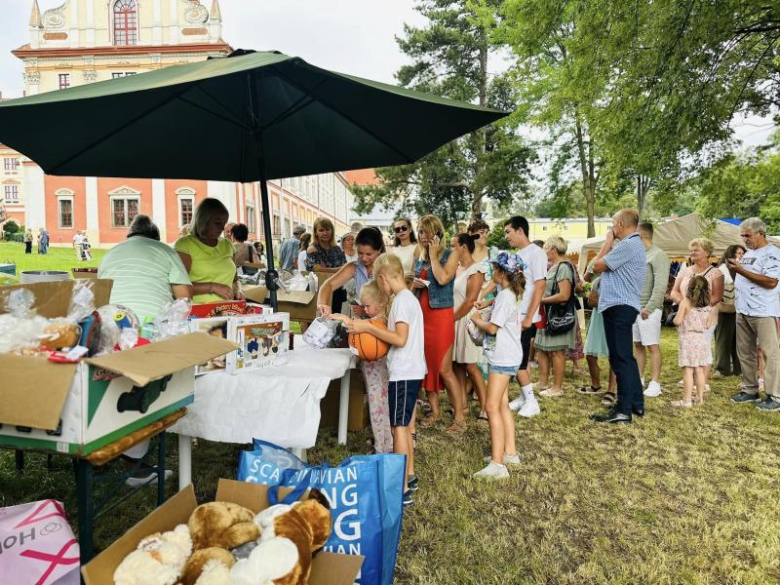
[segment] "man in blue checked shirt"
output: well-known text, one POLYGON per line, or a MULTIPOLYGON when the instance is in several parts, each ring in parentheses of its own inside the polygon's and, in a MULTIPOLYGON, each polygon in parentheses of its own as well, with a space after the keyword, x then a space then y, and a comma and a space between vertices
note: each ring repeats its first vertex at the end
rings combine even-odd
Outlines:
POLYGON ((646 271, 645 248, 638 231, 639 215, 634 209, 624 209, 613 216, 613 226, 595 260, 593 271, 601 275, 598 310, 603 317, 610 364, 616 376, 618 385, 617 402, 608 413, 592 416, 593 421, 607 423, 630 423, 633 415, 644 416, 643 390, 637 363, 633 355, 633 342, 632 327, 641 309, 640 298, 644 283, 646 271))

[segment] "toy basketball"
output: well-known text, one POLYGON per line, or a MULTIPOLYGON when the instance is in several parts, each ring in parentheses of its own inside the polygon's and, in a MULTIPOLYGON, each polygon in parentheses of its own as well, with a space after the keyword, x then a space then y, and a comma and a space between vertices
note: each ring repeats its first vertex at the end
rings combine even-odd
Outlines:
MULTIPOLYGON (((366 361, 375 361, 387 355, 389 348, 388 344, 369 333, 350 333, 349 338, 349 345, 359 358, 366 361)), ((370 320, 371 324, 383 329, 387 329, 387 326, 383 319, 370 320)))

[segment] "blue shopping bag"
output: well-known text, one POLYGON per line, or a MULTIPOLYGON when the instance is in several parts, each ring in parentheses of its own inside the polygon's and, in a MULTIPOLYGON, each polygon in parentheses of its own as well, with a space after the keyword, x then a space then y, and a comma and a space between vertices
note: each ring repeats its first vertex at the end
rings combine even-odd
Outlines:
POLYGON ((326 496, 330 504, 333 523, 331 535, 323 550, 338 553, 363 555, 365 560, 356 582, 362 585, 388 585, 392 583, 401 530, 403 510, 402 497, 405 468, 405 456, 394 454, 349 457, 335 468, 326 463, 316 466, 309 465, 285 449, 264 441, 254 440, 254 451, 242 452, 239 463, 238 480, 269 485, 269 503, 291 503, 300 498, 308 488, 317 488, 326 496), (294 491, 283 498, 278 498, 278 487, 293 487, 294 491))

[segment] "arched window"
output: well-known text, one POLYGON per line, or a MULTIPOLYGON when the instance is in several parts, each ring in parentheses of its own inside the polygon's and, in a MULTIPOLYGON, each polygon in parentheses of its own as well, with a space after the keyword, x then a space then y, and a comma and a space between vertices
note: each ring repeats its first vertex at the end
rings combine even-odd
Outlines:
POLYGON ((138 12, 136 0, 117 0, 114 5, 113 10, 114 45, 136 45, 138 40, 138 12))

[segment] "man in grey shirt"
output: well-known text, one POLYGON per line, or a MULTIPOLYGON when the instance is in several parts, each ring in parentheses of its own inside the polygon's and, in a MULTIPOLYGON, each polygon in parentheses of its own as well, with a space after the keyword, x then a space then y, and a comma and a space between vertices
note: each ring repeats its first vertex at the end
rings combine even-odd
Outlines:
POLYGON ((293 236, 282 243, 279 253, 279 268, 290 271, 296 269, 301 236, 305 233, 306 229, 303 225, 297 225, 293 231, 293 236))
POLYGON ((644 285, 640 297, 641 310, 633 327, 633 341, 635 345, 637 366, 644 386, 644 374, 646 359, 646 352, 650 354, 651 380, 643 394, 647 397, 658 397, 661 393, 660 379, 662 360, 660 348, 661 325, 664 296, 667 290, 670 267, 669 258, 661 249, 653 244, 653 226, 649 223, 641 223, 638 230, 646 251, 646 273, 644 285))

